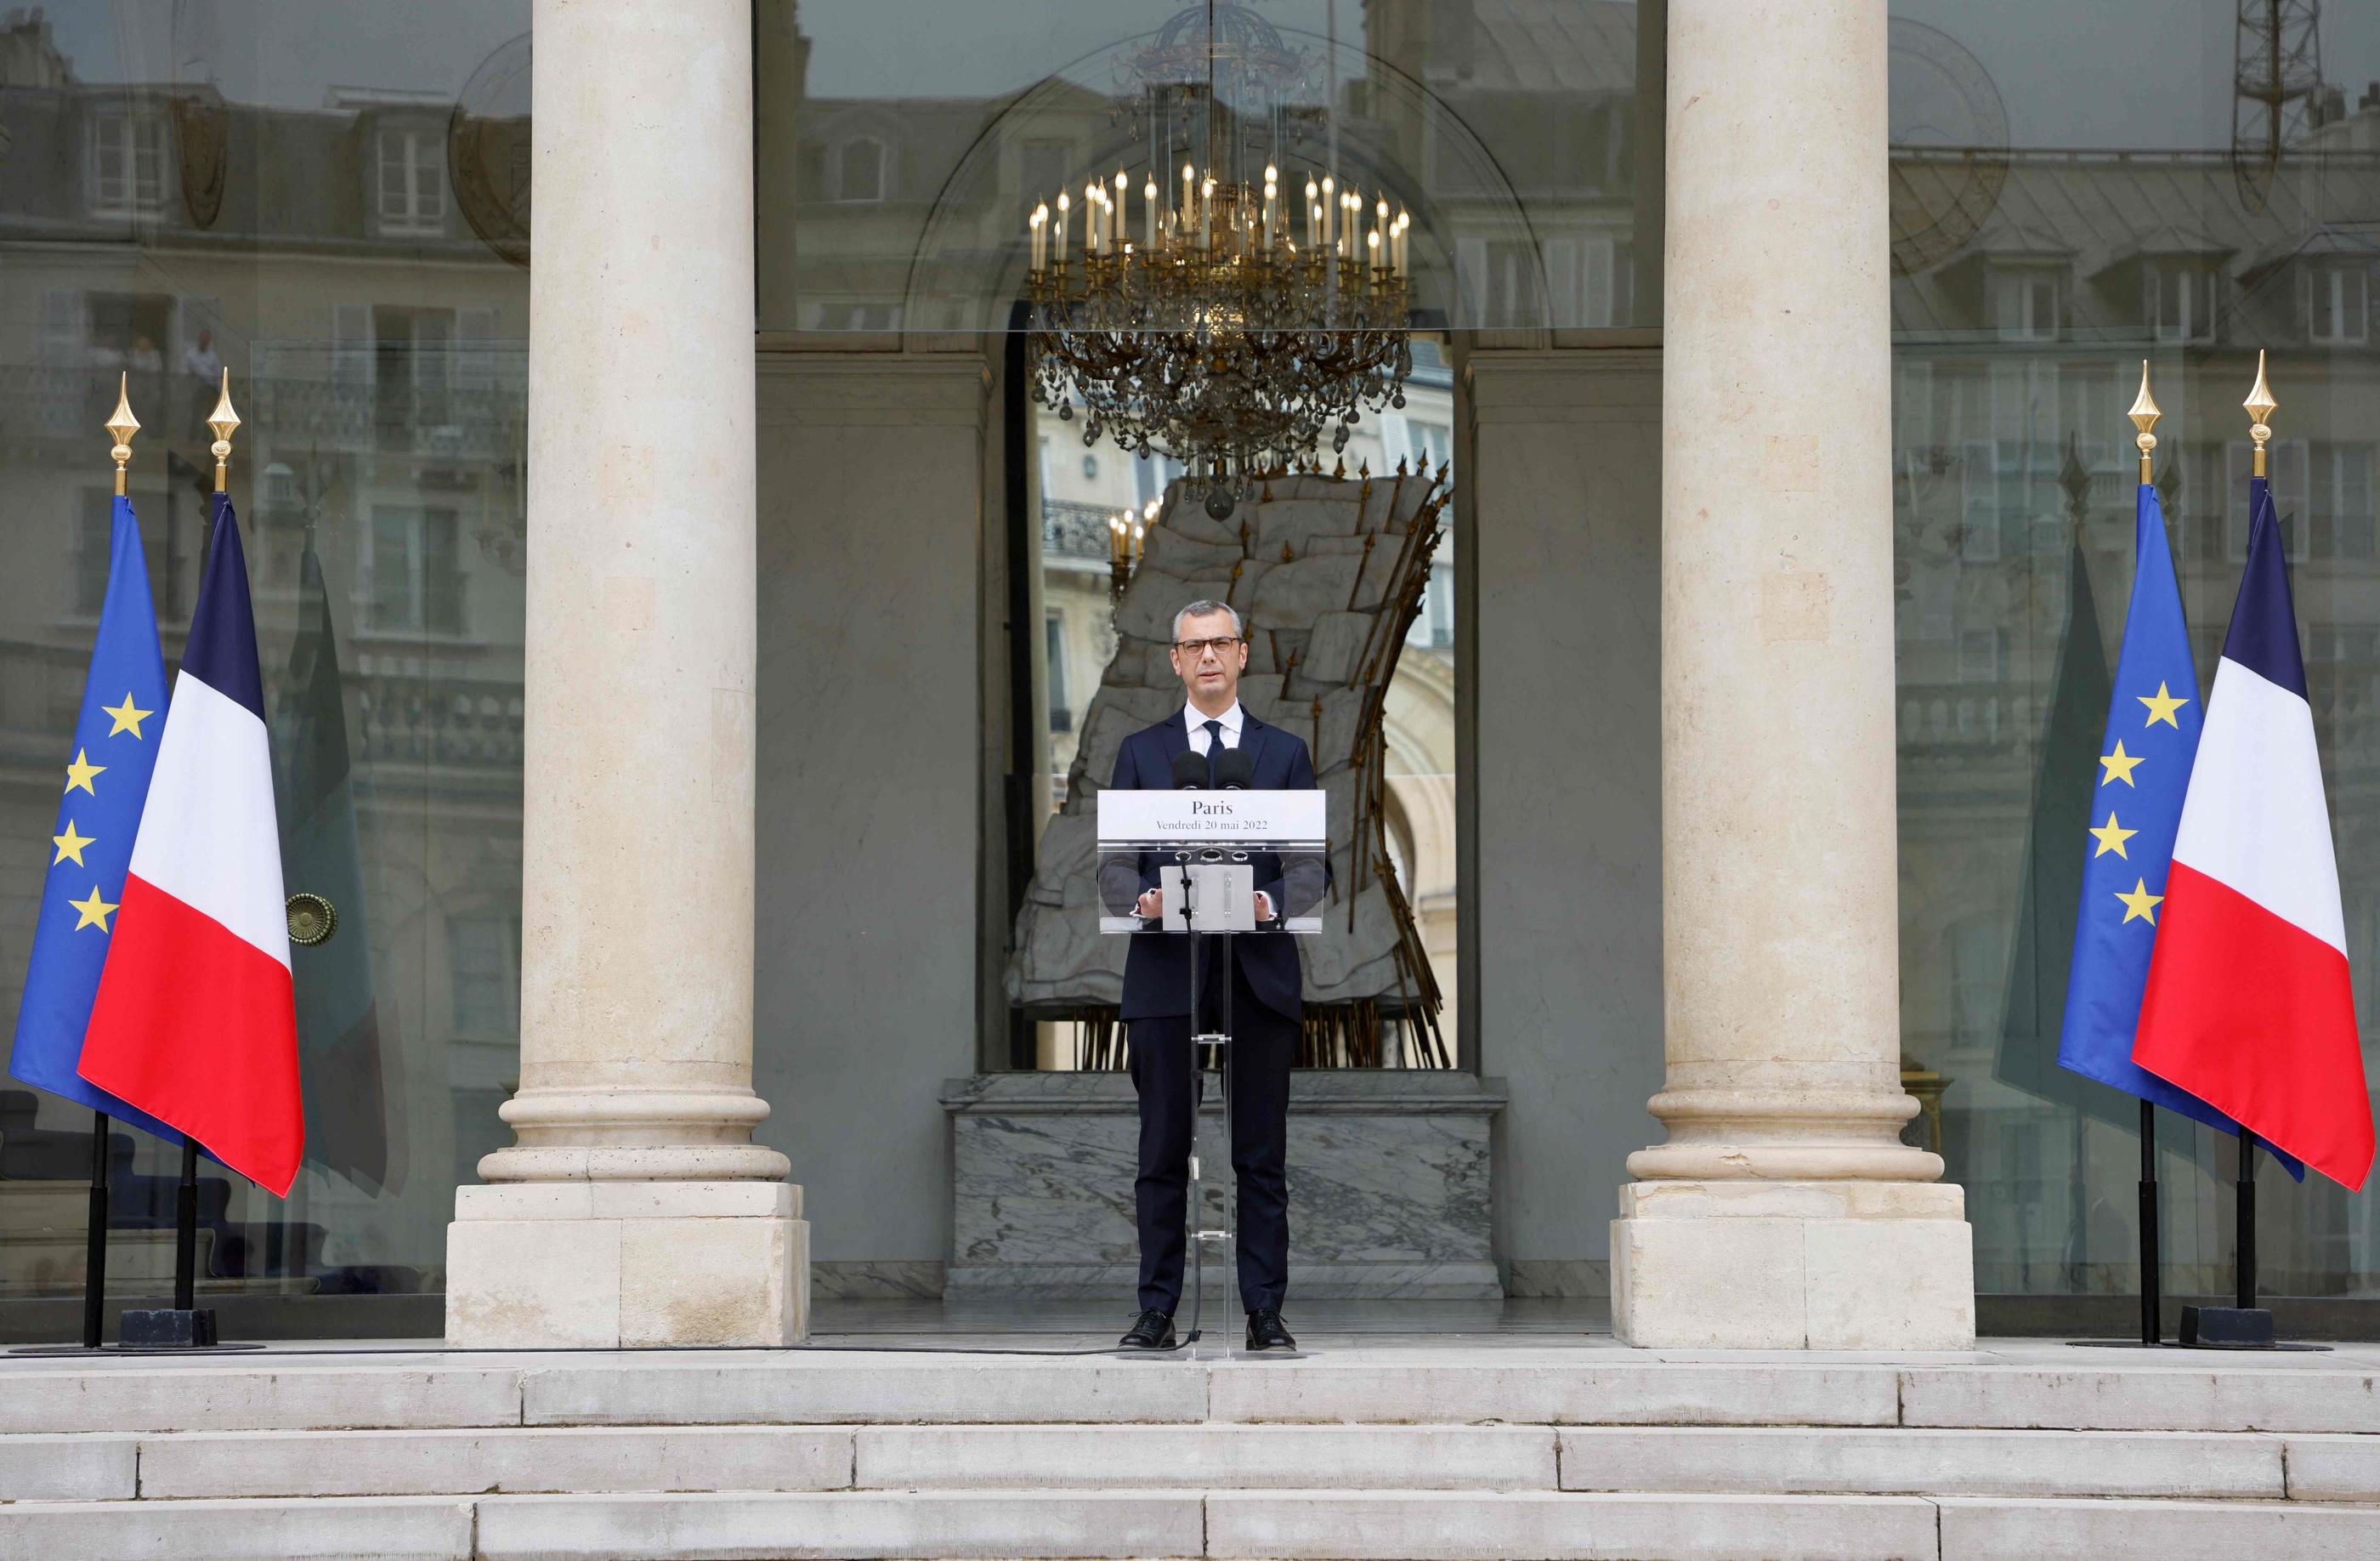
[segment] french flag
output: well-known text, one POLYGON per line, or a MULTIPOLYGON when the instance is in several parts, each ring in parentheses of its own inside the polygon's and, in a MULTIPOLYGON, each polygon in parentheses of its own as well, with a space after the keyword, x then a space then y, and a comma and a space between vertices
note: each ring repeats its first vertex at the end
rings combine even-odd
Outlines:
POLYGON ((133 849, 115 932, 86 1033, 78 1072, 87 1080, 188 1135, 226 1165, 285 1198, 298 1169, 304 1139, 292 981, 272 770, 251 604, 237 523, 227 496, 219 493, 199 595, 133 849))
POLYGON ((2246 567, 2211 694, 2183 807, 2131 1056, 2139 1066, 2222 1111, 2247 1129, 2352 1190, 2362 1189, 2374 1158, 2374 1120, 2359 1044, 2336 860, 2283 545, 2267 481, 2251 479, 2251 530, 2246 567))

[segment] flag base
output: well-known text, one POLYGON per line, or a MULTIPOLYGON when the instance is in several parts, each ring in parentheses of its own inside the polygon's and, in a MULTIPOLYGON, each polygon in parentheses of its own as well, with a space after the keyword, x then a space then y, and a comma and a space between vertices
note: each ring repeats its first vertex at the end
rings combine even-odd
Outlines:
POLYGON ((185 1309, 126 1309, 119 1316, 118 1343, 120 1349, 181 1349, 215 1347, 219 1342, 216 1314, 212 1308, 185 1309))
POLYGON ((2274 1348, 2278 1347, 2272 1312, 2267 1309, 2188 1305, 2182 1308, 2178 1341, 2183 1348, 2240 1349, 2274 1348))

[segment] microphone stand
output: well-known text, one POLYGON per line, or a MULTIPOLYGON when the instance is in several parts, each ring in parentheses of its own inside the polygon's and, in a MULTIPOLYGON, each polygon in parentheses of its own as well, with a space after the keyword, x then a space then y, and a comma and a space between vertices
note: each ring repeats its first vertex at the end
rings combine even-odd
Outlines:
POLYGON ((1197 1030, 1202 982, 1200 977, 1202 941, 1196 930, 1196 905, 1190 850, 1175 853, 1182 875, 1183 912, 1189 949, 1192 1141, 1189 1159, 1190 1184, 1185 1220, 1185 1235, 1190 1250, 1192 1317, 1184 1343, 1195 1344, 1200 1339, 1203 1299, 1203 1182, 1200 1146, 1200 1124, 1203 1075, 1197 1030))

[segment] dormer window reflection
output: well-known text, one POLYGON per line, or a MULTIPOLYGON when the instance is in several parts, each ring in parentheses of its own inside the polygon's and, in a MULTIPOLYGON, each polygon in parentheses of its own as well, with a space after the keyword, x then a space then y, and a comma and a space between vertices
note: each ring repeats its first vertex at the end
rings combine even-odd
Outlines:
POLYGON ((888 149, 884 141, 869 137, 859 137, 844 142, 839 150, 836 165, 838 179, 835 200, 845 202, 876 202, 886 199, 888 149))
POLYGON ((1993 321, 1999 336, 2007 340, 2054 341, 2062 334, 2064 273, 2045 266, 2005 269, 1992 278, 1993 321))
POLYGON ((377 136, 378 206, 381 232, 393 235, 436 235, 443 231, 446 208, 444 139, 443 133, 430 128, 382 128, 377 136))
POLYGON ((93 216, 143 216, 156 213, 164 202, 168 129, 161 114, 119 110, 94 116, 91 128, 90 205, 93 216))
POLYGON ((2154 340, 2163 343, 2205 343, 2215 339, 2217 275, 2211 268, 2194 262, 2160 261, 2145 262, 2143 279, 2143 322, 2154 340))

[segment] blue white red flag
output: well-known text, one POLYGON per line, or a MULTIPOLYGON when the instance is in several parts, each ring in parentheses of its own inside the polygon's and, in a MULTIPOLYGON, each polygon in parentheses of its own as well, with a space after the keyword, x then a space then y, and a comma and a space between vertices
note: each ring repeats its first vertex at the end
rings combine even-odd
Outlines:
POLYGON ((237 524, 227 496, 216 494, 212 535, 189 635, 164 727, 157 762, 79 1064, 83 1078, 192 1136, 225 1165, 285 1197, 298 1169, 304 1138, 291 973, 273 776, 252 613, 237 524))
POLYGON ((2249 555, 2217 672, 2179 829, 2132 1058, 2147 1070, 2223 1110, 2273 1148, 2295 1156, 2352 1190, 2361 1189, 2374 1159, 2374 1122, 2357 1033, 2336 860, 2285 556, 2268 483, 2252 479, 2249 555))
POLYGON ((120 495, 114 500, 107 583, 60 802, 8 1067, 11 1076, 178 1143, 179 1133, 84 1079, 77 1071, 94 1000, 117 921, 136 834, 161 741, 166 687, 144 555, 131 503, 120 495))
POLYGON ((2132 1048, 2184 800, 2203 728, 2197 680, 2156 490, 2143 482, 2136 494, 2136 561, 2120 654, 2095 776, 2083 872, 2058 1050, 2060 1067, 2230 1133, 2238 1126, 2205 1102, 2133 1063, 2132 1048))

